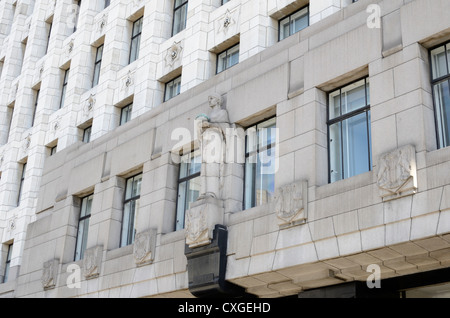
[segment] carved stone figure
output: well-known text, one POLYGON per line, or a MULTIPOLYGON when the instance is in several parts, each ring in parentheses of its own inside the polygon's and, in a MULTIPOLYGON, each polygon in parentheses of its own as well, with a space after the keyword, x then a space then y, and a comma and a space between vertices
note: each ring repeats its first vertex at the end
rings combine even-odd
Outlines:
POLYGON ((193 208, 188 210, 186 213, 186 244, 193 246, 197 245, 202 242, 206 242, 209 243, 208 231, 207 216, 206 214, 207 210, 207 206, 205 205, 197 209, 193 208))
POLYGON ((275 207, 275 211, 279 220, 279 226, 285 226, 294 225, 306 221, 307 199, 307 181, 302 181, 295 183, 282 187, 278 188, 275 192, 274 199, 275 207))
POLYGON ((380 193, 384 200, 389 200, 415 193, 417 189, 415 152, 415 148, 413 146, 409 145, 384 154, 380 156, 377 177, 377 183, 380 190, 380 193))
POLYGON ((54 288, 56 284, 56 280, 59 261, 60 260, 54 259, 44 263, 43 269, 43 273, 41 279, 41 280, 44 290, 46 290, 54 288))
POLYGON ((102 256, 103 248, 100 246, 96 246, 85 251, 83 261, 83 269, 85 278, 88 279, 98 277, 100 273, 100 269, 102 260, 102 256))
POLYGON ((136 264, 139 265, 144 265, 149 263, 153 261, 154 257, 156 242, 156 229, 152 229, 147 231, 141 232, 136 234, 134 243, 133 252, 136 264))
POLYGON ((221 178, 224 169, 226 150, 226 142, 227 130, 230 126, 228 116, 228 112, 222 108, 222 97, 216 93, 208 97, 209 106, 211 107, 211 112, 209 116, 202 114, 196 117, 196 130, 200 146, 202 159, 201 174, 201 192, 198 199, 200 200, 208 196, 216 198, 221 198, 220 191, 221 178))

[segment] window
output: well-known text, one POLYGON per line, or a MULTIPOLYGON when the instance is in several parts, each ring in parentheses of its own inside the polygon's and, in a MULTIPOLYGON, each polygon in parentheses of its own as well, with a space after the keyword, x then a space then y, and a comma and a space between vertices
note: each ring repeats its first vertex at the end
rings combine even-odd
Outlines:
POLYGON ((346 86, 329 94, 328 119, 329 165, 329 182, 333 182, 360 174, 372 170, 371 153, 370 101, 369 96, 369 83, 367 78, 346 86))
POLYGON ((76 245, 75 252, 74 260, 77 261, 83 258, 87 243, 89 224, 91 213, 92 204, 93 198, 93 194, 92 194, 81 199, 81 208, 78 226, 76 245))
POLYGON ((63 108, 65 99, 67 85, 68 81, 69 73, 70 69, 67 69, 64 74, 63 86, 62 87, 60 103, 60 109, 63 108))
POLYGON ((279 21, 279 39, 280 41, 309 26, 309 5, 299 10, 284 18, 279 21))
POLYGON ((450 146, 450 42, 431 50, 430 57, 431 55, 431 69, 432 87, 434 103, 437 139, 438 143, 438 148, 442 148, 450 146))
MULTIPOLYGON (((81 0, 74 0, 72 4, 76 6, 73 12, 75 15, 75 16, 71 18, 74 20, 70 20, 74 23, 74 27, 73 32, 76 32, 78 24, 79 15, 81 4, 81 0)), ((69 16, 69 20, 71 19, 69 16)))
POLYGON ((136 60, 138 59, 139 55, 140 41, 142 29, 142 26, 143 18, 141 17, 133 23, 133 27, 131 41, 130 54, 129 59, 129 63, 131 63, 136 60))
POLYGON ((187 11, 188 1, 186 0, 175 0, 174 3, 173 25, 172 32, 172 36, 176 35, 176 34, 185 29, 186 25, 187 15, 187 11))
POLYGON ((56 154, 57 150, 57 145, 56 145, 52 147, 50 147, 50 156, 54 156, 52 155, 56 154))
POLYGON ((180 94, 181 82, 181 76, 180 76, 165 84, 165 90, 164 101, 166 101, 174 97, 179 94, 180 94))
POLYGON ((48 27, 48 33, 46 47, 45 54, 47 54, 50 41, 51 34, 52 28, 52 23, 50 22, 51 23, 47 23, 48 27))
POLYGON ((23 186, 25 178, 27 163, 24 163, 22 167, 22 172, 19 185, 18 197, 17 202, 17 206, 21 205, 20 204, 23 188, 23 186))
POLYGON ((104 3, 104 8, 107 8, 110 4, 110 0, 105 0, 104 3))
POLYGON ((219 73, 229 68, 234 65, 239 63, 239 44, 236 45, 230 48, 219 54, 218 53, 217 62, 217 68, 216 73, 219 73))
POLYGON ((36 92, 35 96, 35 100, 33 112, 32 116, 31 127, 35 126, 34 125, 35 118, 37 110, 38 103, 40 91, 39 88, 36 92))
POLYGON ((180 168, 179 172, 178 185, 177 212, 176 219, 175 230, 179 230, 184 228, 185 216, 185 212, 190 208, 190 204, 195 201, 198 197, 201 189, 200 178, 201 160, 200 151, 199 150, 187 154, 181 157, 180 168))
POLYGON ((222 0, 221 4, 223 5, 231 0, 222 0))
POLYGON ((246 209, 261 205, 272 201, 274 193, 274 189, 276 161, 275 155, 276 153, 276 118, 272 118, 248 128, 246 133, 245 172, 244 207, 246 209))
POLYGON ((85 143, 89 143, 91 138, 92 126, 90 126, 86 128, 83 131, 83 136, 82 141, 85 143))
POLYGON ((121 246, 131 245, 134 241, 135 233, 135 228, 136 206, 138 201, 140 197, 141 184, 142 180, 142 173, 126 180, 126 184, 124 206, 122 225, 121 246))
POLYGON ((6 283, 8 280, 9 273, 10 267, 11 258, 13 246, 13 244, 10 244, 8 247, 7 255, 5 264, 5 268, 3 280, 3 283, 6 283))
POLYGON ((92 87, 96 86, 98 84, 99 80, 101 66, 103 51, 103 45, 102 45, 97 48, 96 53, 94 68, 93 79, 92 83, 92 87))
POLYGON ((127 105, 121 109, 120 124, 121 125, 125 124, 126 123, 131 120, 132 110, 133 105, 132 103, 127 105))

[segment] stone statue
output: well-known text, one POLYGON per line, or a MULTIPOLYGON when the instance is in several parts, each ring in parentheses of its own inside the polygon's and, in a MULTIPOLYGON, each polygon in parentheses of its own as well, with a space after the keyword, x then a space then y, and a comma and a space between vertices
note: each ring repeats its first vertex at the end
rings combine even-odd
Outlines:
POLYGON ((224 168, 226 152, 226 138, 227 130, 230 126, 228 112, 222 108, 222 99, 220 95, 216 94, 212 94, 208 99, 209 105, 211 108, 210 116, 202 114, 196 117, 196 128, 202 157, 201 174, 201 191, 198 200, 204 199, 206 197, 212 197, 220 199, 221 183, 224 168))

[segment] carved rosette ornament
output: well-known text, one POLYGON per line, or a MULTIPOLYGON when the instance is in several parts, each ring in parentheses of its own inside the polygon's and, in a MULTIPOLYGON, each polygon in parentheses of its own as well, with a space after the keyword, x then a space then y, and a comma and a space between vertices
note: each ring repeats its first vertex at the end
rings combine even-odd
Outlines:
POLYGON ((182 52, 183 49, 181 45, 181 42, 174 42, 171 47, 167 50, 165 58, 165 63, 167 67, 173 67, 174 63, 180 59, 182 52))
POLYGON ((278 219, 278 223, 280 227, 285 227, 300 224, 305 222, 307 217, 307 181, 302 181, 284 186, 277 189, 274 196, 275 211, 278 219))
POLYGON ((220 19, 219 18, 217 32, 222 32, 225 34, 227 33, 230 28, 230 26, 234 25, 236 23, 234 15, 234 13, 231 13, 227 8, 227 10, 224 16, 220 19))
POLYGON ((150 263, 154 260, 154 256, 156 244, 156 235, 157 233, 156 229, 150 229, 150 230, 142 232, 136 234, 133 249, 133 253, 135 261, 138 266, 145 265, 150 263))
POLYGON ((416 159, 414 146, 408 145, 384 154, 379 157, 379 166, 377 174, 377 182, 380 192, 381 197, 386 201, 413 194, 417 192, 417 182, 416 159))
POLYGON ((52 289, 56 286, 56 282, 58 267, 59 261, 58 259, 55 259, 48 261, 43 264, 43 273, 41 279, 42 285, 44 290, 47 290, 52 289))
POLYGON ((85 251, 83 261, 83 272, 86 279, 89 279, 98 277, 100 273, 100 271, 102 259, 103 250, 102 246, 96 246, 85 251))

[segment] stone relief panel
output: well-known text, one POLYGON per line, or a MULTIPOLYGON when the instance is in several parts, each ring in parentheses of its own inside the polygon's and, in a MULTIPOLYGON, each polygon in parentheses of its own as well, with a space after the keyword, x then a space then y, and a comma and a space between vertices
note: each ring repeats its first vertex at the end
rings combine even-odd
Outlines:
POLYGON ((416 159, 414 146, 408 145, 384 154, 380 156, 378 165, 377 182, 383 201, 386 201, 413 194, 417 192, 417 182, 416 159))
POLYGON ((59 261, 58 259, 54 259, 44 263, 43 267, 43 271, 41 279, 42 285, 44 290, 52 289, 56 286, 56 282, 58 270, 59 261))
POLYGON ((157 229, 151 229, 146 231, 142 232, 136 234, 133 249, 133 253, 135 261, 138 266, 145 265, 150 263, 154 260, 156 245, 156 241, 157 229))
POLYGON ((86 279, 90 279, 95 278, 99 276, 101 267, 103 252, 103 247, 101 246, 97 246, 86 250, 84 255, 83 262, 83 272, 86 279))
POLYGON ((283 228, 300 224, 305 222, 307 218, 307 181, 299 181, 276 189, 274 197, 275 210, 278 220, 278 225, 283 228))

